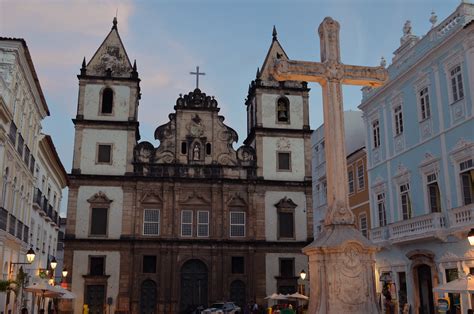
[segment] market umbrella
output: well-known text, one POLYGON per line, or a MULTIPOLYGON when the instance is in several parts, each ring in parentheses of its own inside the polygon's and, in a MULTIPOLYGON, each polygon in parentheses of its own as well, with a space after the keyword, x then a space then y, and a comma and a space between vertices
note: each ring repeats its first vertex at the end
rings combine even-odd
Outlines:
POLYGON ((301 300, 309 300, 309 297, 306 296, 297 292, 290 295, 287 295, 288 298, 296 299, 301 300))
POLYGON ((433 288, 433 291, 439 293, 474 293, 474 280, 471 275, 467 275, 441 285, 436 286, 438 287, 433 288))
POLYGON ((54 286, 53 288, 54 292, 50 291, 45 292, 44 296, 47 297, 53 298, 57 297, 61 299, 75 299, 76 297, 76 295, 70 291, 61 287, 62 286, 56 285, 58 286, 54 286), (57 293, 61 293, 62 294, 58 296, 57 293))
POLYGON ((273 293, 272 295, 265 297, 265 299, 276 300, 287 300, 287 297, 285 295, 281 294, 279 294, 273 293))
POLYGON ((44 305, 44 301, 45 297, 47 297, 51 298, 61 296, 63 293, 53 289, 55 288, 47 283, 47 282, 43 281, 39 283, 34 283, 24 288, 25 291, 34 293, 35 294, 39 294, 41 297, 41 301, 43 301, 43 307, 44 305))

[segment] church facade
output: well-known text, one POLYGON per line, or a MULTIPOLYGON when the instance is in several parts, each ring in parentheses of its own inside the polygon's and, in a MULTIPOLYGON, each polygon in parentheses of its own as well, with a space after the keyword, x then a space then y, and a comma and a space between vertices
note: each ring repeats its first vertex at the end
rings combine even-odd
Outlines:
POLYGON ((159 146, 140 140, 138 116, 140 81, 136 66, 130 62, 121 40, 115 19, 112 29, 88 64, 84 60, 79 77, 79 93, 75 132, 73 168, 69 177, 69 195, 64 260, 69 271, 67 281, 78 298, 62 304, 63 310, 80 313, 86 303, 91 313, 187 313, 200 305, 207 306, 216 301, 229 300, 243 306, 252 300, 264 306, 266 296, 275 292, 292 293, 303 283, 299 278, 300 270, 307 272, 307 258, 300 250, 312 240, 313 232, 311 173, 311 150, 307 83, 294 81, 278 82, 271 77, 270 70, 277 59, 288 58, 280 44, 274 31, 272 43, 261 69, 250 85, 246 102, 247 134, 242 146, 234 150, 239 135, 224 123, 224 117, 220 115, 218 100, 197 89, 178 97, 166 123, 156 128, 154 136, 159 142, 159 146))

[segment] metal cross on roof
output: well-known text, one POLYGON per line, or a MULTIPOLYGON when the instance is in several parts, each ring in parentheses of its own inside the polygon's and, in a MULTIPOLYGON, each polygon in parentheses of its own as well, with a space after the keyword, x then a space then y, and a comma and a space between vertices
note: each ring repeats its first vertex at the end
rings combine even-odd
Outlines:
POLYGON ((199 88, 199 76, 201 75, 205 75, 205 73, 203 72, 199 72, 199 66, 196 66, 196 72, 190 72, 191 75, 196 75, 196 88, 199 88))

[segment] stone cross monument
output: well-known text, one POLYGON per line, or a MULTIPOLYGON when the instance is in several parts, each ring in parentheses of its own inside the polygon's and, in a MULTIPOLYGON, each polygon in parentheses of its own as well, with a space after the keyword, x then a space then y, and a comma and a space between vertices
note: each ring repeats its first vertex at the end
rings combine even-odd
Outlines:
POLYGON ((323 90, 324 127, 328 208, 322 233, 309 245, 302 250, 309 256, 310 296, 309 313, 326 313, 330 314, 351 313, 358 313, 362 314, 379 312, 376 300, 374 270, 374 253, 377 249, 354 227, 354 216, 349 207, 347 169, 344 134, 342 88, 342 84, 346 84, 377 87, 382 85, 388 80, 388 73, 384 67, 368 67, 342 64, 340 58, 339 35, 340 23, 327 16, 318 28, 321 46, 321 62, 281 60, 276 64, 272 75, 279 81, 287 80, 310 81, 319 83, 323 90))

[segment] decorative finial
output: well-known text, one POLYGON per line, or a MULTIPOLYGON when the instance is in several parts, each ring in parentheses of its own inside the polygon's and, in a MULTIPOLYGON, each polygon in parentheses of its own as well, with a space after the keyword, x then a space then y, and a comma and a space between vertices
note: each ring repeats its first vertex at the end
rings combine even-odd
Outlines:
POLYGON ((86 63, 85 56, 83 59, 82 66, 80 70, 81 75, 86 75, 86 63))
POLYGON ((386 60, 382 55, 380 62, 380 66, 384 67, 385 69, 386 65, 386 60))
POLYGON ((261 74, 260 71, 259 67, 258 66, 256 74, 256 78, 259 79, 261 74))
POLYGON ((117 25, 118 21, 117 23, 117 17, 115 16, 113 20, 113 25, 112 29, 117 29, 117 25))
POLYGON ((274 24, 272 34, 273 40, 277 40, 277 31, 275 26, 274 24))
POLYGON ((133 67, 133 71, 136 72, 137 72, 136 58, 134 61, 133 67))
POLYGON ((432 29, 435 25, 437 21, 437 16, 433 10, 431 13, 431 16, 429 20, 432 25, 431 27, 432 29))

